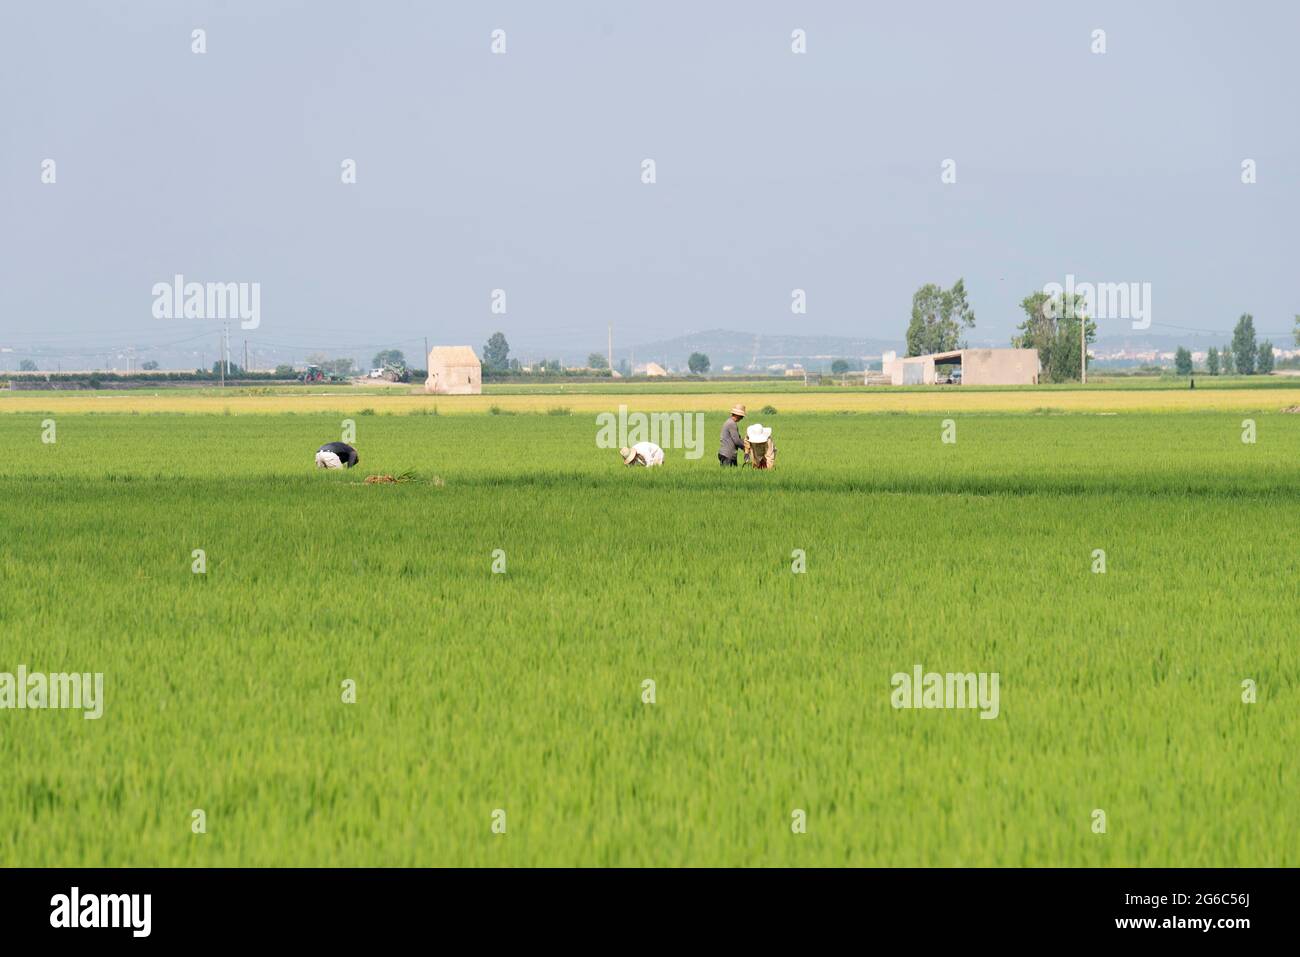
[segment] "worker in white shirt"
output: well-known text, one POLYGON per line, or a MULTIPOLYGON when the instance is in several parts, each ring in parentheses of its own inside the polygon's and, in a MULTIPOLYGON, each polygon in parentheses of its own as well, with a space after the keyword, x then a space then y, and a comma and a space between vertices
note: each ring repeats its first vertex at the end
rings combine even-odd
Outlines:
POLYGON ((621 448, 620 453, 626 466, 640 465, 646 467, 662 466, 664 459, 664 453, 661 447, 653 443, 647 442, 639 442, 628 448, 621 448))

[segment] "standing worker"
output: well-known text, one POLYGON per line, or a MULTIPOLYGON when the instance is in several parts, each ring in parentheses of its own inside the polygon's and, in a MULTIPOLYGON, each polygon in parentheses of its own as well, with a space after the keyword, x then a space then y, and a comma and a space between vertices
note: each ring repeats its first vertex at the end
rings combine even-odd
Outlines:
POLYGON ((746 416, 746 407, 742 404, 736 404, 731 408, 729 417, 722 427, 720 438, 719 461, 721 466, 736 466, 738 454, 743 448, 743 443, 737 424, 746 416))

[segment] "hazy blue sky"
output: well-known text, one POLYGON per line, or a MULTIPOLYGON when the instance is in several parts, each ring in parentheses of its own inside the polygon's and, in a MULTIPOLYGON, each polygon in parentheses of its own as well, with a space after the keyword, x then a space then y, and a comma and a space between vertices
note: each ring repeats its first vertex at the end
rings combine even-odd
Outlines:
POLYGON ((1295 279, 1300 160, 1295 57, 1300 11, 1294 3, 1025 3, 675 2, 617 3, 175 2, 61 3, 7 0, 0 9, 0 346, 166 344, 203 331, 195 321, 152 319, 151 285, 179 273, 198 281, 260 282, 262 323, 249 339, 305 348, 429 341, 480 345, 500 327, 519 352, 603 345, 610 320, 622 345, 714 327, 901 338, 916 286, 965 277, 979 321, 971 341, 1006 343, 1026 293, 1072 273, 1084 280, 1152 282, 1153 333, 1230 329, 1238 313, 1252 311, 1261 334, 1287 333, 1300 306, 1295 279), (807 289, 808 316, 790 313, 792 288, 807 289), (508 314, 489 313, 490 290, 507 290, 508 314), (207 29, 207 54, 191 53, 192 28, 207 29), (357 185, 339 182, 344 158, 357 160, 357 185), (1241 184, 1242 159, 1258 162, 1258 183, 1241 184), (807 31, 807 55, 790 53, 793 29, 807 31), (957 160, 957 184, 940 183, 943 159, 957 160), (641 184, 640 162, 655 159, 658 183, 641 184), (57 161, 57 184, 39 182, 44 158, 57 161), (489 52, 494 28, 506 30, 507 54, 489 52), (1089 52, 1093 29, 1106 30, 1106 54, 1089 52))

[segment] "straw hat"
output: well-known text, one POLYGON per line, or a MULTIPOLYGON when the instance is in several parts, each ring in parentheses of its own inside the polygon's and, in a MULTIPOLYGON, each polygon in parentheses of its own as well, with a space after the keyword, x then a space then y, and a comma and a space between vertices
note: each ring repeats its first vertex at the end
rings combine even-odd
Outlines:
POLYGON ((746 407, 742 404, 738 404, 731 407, 730 414, 743 418, 746 414, 746 407))
POLYGON ((624 447, 620 449, 620 453, 626 465, 630 465, 635 459, 638 453, 633 449, 624 447))
POLYGON ((765 427, 758 423, 748 426, 746 433, 746 437, 750 443, 763 443, 767 442, 771 435, 771 429, 765 427))

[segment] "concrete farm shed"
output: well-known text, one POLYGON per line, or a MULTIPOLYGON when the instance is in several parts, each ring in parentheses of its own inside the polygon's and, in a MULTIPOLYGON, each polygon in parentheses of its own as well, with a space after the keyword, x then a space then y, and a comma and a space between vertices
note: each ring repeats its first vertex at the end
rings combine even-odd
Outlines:
POLYGON ((1037 350, 1010 348, 968 348, 941 353, 902 358, 886 354, 881 369, 894 385, 934 384, 936 380, 936 366, 956 367, 961 370, 961 383, 967 385, 1037 385, 1040 372, 1040 360, 1037 350))
POLYGON ((450 395, 482 394, 481 362, 470 346, 439 346, 431 349, 428 356, 428 374, 425 384, 426 393, 450 395))

